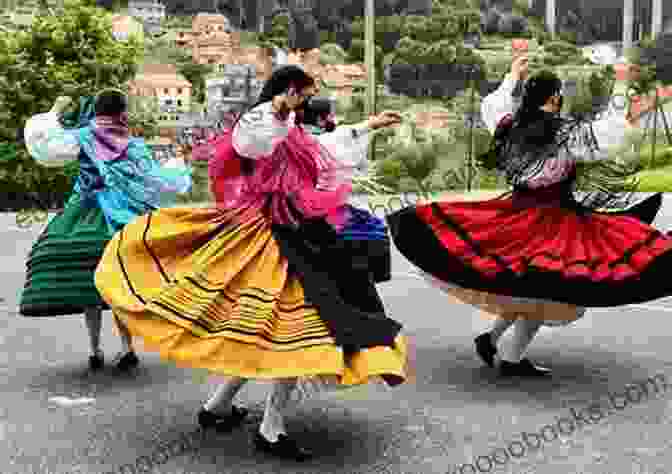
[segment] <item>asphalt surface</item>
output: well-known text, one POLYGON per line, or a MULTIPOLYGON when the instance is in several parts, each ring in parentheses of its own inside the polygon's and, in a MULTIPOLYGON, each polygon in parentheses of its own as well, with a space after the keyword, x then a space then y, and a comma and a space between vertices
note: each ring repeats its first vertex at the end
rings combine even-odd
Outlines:
MULTIPOLYGON (((288 421, 292 434, 318 454, 314 460, 301 464, 276 460, 254 452, 249 441, 261 418, 267 384, 255 383, 243 390, 239 402, 252 408, 252 416, 242 428, 229 434, 198 433, 194 416, 217 379, 201 380, 194 373, 163 362, 154 353, 141 353, 142 367, 135 374, 119 375, 111 366, 98 375, 87 374, 88 341, 82 316, 36 319, 17 316, 18 295, 23 282, 25 256, 42 228, 17 229, 11 214, 0 215, 0 274, 3 284, 0 291, 0 474, 196 473, 433 474, 485 472, 527 474, 669 474, 672 470, 672 353, 670 342, 672 300, 660 300, 641 306, 589 311, 583 319, 566 328, 542 329, 530 349, 530 358, 555 370, 551 380, 503 381, 476 359, 472 341, 490 322, 470 307, 456 303, 415 276, 411 265, 397 253, 393 260, 394 280, 379 287, 390 316, 402 322, 415 348, 416 380, 396 389, 372 388, 310 400, 293 411, 288 421), (632 383, 641 385, 630 390, 631 403, 615 395, 615 409, 606 410, 608 394, 620 394, 632 383), (603 412, 586 411, 593 402, 600 402, 603 412), (546 436, 538 450, 534 433, 546 436), (555 434, 544 425, 555 424, 555 434)), ((104 320, 103 347, 109 360, 121 349, 109 317, 104 320)), ((655 224, 672 229, 672 196, 655 224)))

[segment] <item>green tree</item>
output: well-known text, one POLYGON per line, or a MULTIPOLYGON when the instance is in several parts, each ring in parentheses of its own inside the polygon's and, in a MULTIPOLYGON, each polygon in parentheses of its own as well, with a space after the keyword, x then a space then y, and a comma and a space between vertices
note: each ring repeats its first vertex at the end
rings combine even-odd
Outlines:
POLYGON ((578 64, 576 65, 590 64, 590 61, 583 57, 583 55, 580 49, 570 42, 559 40, 545 43, 543 48, 542 63, 548 67, 552 67, 569 64, 578 64))
POLYGON ((190 15, 186 16, 166 16, 162 21, 160 26, 164 29, 191 29, 193 22, 193 16, 190 15))
POLYGON ((206 87, 205 80, 208 75, 214 72, 214 67, 206 64, 199 64, 195 63, 191 60, 183 62, 177 64, 178 71, 192 84, 192 96, 198 104, 206 102, 206 87))
POLYGON ((589 75, 583 74, 576 78, 577 86, 576 93, 570 95, 567 99, 566 109, 569 114, 576 117, 583 117, 589 119, 593 119, 595 114, 601 109, 605 107, 611 95, 615 79, 614 69, 610 66, 607 66, 598 71, 593 72, 589 75))
POLYGON ((141 136, 147 140, 150 140, 159 135, 159 125, 157 117, 159 116, 159 107, 155 98, 149 98, 129 96, 129 127, 134 135, 141 136))
POLYGON ((15 33, 0 32, 0 100, 5 117, 0 118, 0 132, 4 139, 12 140, 16 137, 17 125, 22 126, 28 117, 48 110, 58 96, 67 95, 77 99, 81 96, 89 95, 103 87, 119 87, 135 75, 142 50, 139 42, 133 37, 127 42, 116 41, 111 34, 111 15, 102 9, 86 6, 79 0, 66 0, 65 7, 59 16, 37 16, 28 31, 15 33))
POLYGON ((320 50, 320 60, 322 64, 343 64, 347 62, 348 54, 341 46, 335 43, 327 43, 321 45, 320 50))
MULTIPOLYGON (((140 43, 133 38, 126 42, 116 41, 111 33, 112 24, 110 13, 81 0, 66 0, 64 7, 57 15, 37 15, 29 30, 20 32, 0 32, 0 141, 14 143, 29 116, 48 111, 58 96, 68 95, 78 102, 79 97, 90 95, 105 87, 121 87, 135 75, 142 50, 140 43)), ((10 172, 14 193, 31 196, 39 202, 41 207, 60 202, 70 190, 72 174, 67 169, 52 169, 39 166, 28 155, 24 147, 18 147, 15 158, 4 163, 2 167, 10 172)))
MULTIPOLYGON (((386 64, 450 64, 458 62, 469 64, 483 63, 479 57, 463 46, 464 34, 480 32, 480 12, 470 0, 445 0, 434 2, 431 16, 410 15, 402 16, 398 15, 377 17, 375 28, 376 58, 383 60, 377 64, 377 69, 382 70, 386 64)), ((349 52, 351 62, 364 62, 364 28, 363 18, 358 17, 352 23, 353 43, 349 52)))
POLYGON ((270 31, 262 33, 258 37, 259 45, 268 48, 275 47, 283 49, 288 49, 289 23, 290 19, 287 15, 283 14, 275 16, 273 19, 270 31))

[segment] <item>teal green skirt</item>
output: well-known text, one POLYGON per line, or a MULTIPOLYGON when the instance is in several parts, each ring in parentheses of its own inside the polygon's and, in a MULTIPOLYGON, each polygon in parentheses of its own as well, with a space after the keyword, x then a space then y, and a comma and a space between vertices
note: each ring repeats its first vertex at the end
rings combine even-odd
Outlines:
POLYGON ((107 244, 113 236, 113 232, 109 229, 102 211, 98 206, 92 207, 83 207, 80 196, 77 194, 72 197, 63 211, 52 219, 45 230, 35 243, 28 257, 26 281, 20 302, 20 315, 32 317, 44 317, 77 314, 83 313, 86 307, 96 306, 109 309, 101 298, 94 284, 94 274, 99 261, 107 244))

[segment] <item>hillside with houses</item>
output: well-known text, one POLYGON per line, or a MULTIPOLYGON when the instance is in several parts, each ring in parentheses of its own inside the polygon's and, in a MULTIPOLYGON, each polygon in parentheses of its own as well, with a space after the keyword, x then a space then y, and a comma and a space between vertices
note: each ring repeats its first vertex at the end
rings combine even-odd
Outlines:
MULTIPOLYGON (((660 82, 656 89, 642 79, 645 68, 634 68, 638 60, 622 47, 607 65, 598 55, 599 44, 582 46, 553 19, 539 13, 551 3, 456 0, 435 0, 431 15, 404 16, 393 13, 376 19, 376 73, 378 85, 377 108, 403 110, 406 124, 390 135, 376 139, 374 173, 393 189, 412 189, 418 185, 433 187, 497 186, 497 178, 475 168, 475 157, 487 148, 490 138, 479 119, 480 98, 495 89, 511 65, 513 38, 527 38, 532 69, 554 68, 569 86, 568 113, 590 116, 608 111, 618 122, 626 112, 614 109, 612 96, 638 86, 627 112, 637 116, 640 136, 655 135, 659 144, 657 153, 665 152, 670 141, 665 129, 670 117, 652 112, 668 108, 669 90, 660 82), (409 160, 425 160, 424 175, 409 175, 409 160)), ((142 55, 134 66, 134 75, 124 85, 132 100, 135 133, 143 135, 161 159, 182 156, 198 168, 205 165, 199 161, 203 141, 216 134, 252 102, 275 67, 285 64, 299 64, 318 79, 322 95, 331 97, 339 122, 350 123, 363 119, 365 89, 369 72, 364 64, 363 18, 354 16, 348 25, 350 48, 343 48, 336 31, 320 30, 317 47, 295 48, 300 29, 292 26, 292 11, 271 16, 270 29, 241 28, 237 15, 206 12, 178 15, 170 14, 172 7, 157 0, 131 0, 122 9, 118 4, 108 12, 110 33, 122 44, 138 40, 142 55)), ((17 6, 5 0, 2 21, 6 31, 29 31, 35 18, 43 11, 56 11, 64 5, 62 0, 28 1, 17 6)), ((653 29, 656 18, 639 15, 636 23, 641 26, 645 19, 653 29)), ((619 127, 621 143, 635 132, 619 127)), ((207 177, 201 177, 201 189, 207 186, 207 177)), ((203 192, 190 198, 205 198, 203 192)), ((638 50, 646 49, 643 41, 638 50)))

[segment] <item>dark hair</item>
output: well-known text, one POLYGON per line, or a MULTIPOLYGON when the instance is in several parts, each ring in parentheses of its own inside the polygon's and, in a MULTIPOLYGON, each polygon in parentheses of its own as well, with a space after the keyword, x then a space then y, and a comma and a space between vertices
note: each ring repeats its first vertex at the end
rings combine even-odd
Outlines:
POLYGON ((330 132, 335 129, 335 125, 329 118, 332 111, 331 103, 328 98, 318 97, 312 97, 303 108, 301 112, 301 123, 324 128, 325 131, 330 132))
POLYGON ((119 115, 127 111, 127 97, 121 92, 111 90, 113 91, 104 91, 99 94, 96 100, 95 111, 96 115, 109 116, 119 115))
POLYGON ((314 85, 315 81, 312 77, 301 68, 294 65, 288 65, 280 68, 273 72, 271 76, 264 85, 257 101, 250 109, 266 102, 272 101, 274 97, 285 93, 293 85, 298 91, 308 86, 314 85))
POLYGON ((513 118, 512 127, 524 126, 540 118, 544 114, 541 109, 552 96, 556 95, 560 95, 562 88, 562 82, 557 75, 550 71, 542 71, 529 79, 525 86, 520 106, 513 118))
MULTIPOLYGON (((286 93, 291 85, 300 90, 315 83, 314 79, 301 68, 294 65, 289 65, 276 69, 265 83, 257 101, 245 111, 239 114, 232 126, 232 130, 245 113, 264 103, 272 101, 274 97, 286 93)), ((241 157, 241 165, 243 173, 247 175, 251 174, 254 168, 254 164, 253 160, 246 159, 241 157)))
POLYGON ((543 146, 551 143, 555 140, 557 132, 562 124, 562 119, 546 120, 546 113, 541 109, 552 96, 561 94, 562 82, 557 75, 550 71, 542 71, 535 75, 526 82, 520 106, 513 116, 507 116, 497 125, 491 145, 488 151, 479 158, 483 166, 488 169, 501 168, 506 157, 509 147, 513 142, 535 146, 543 146))

